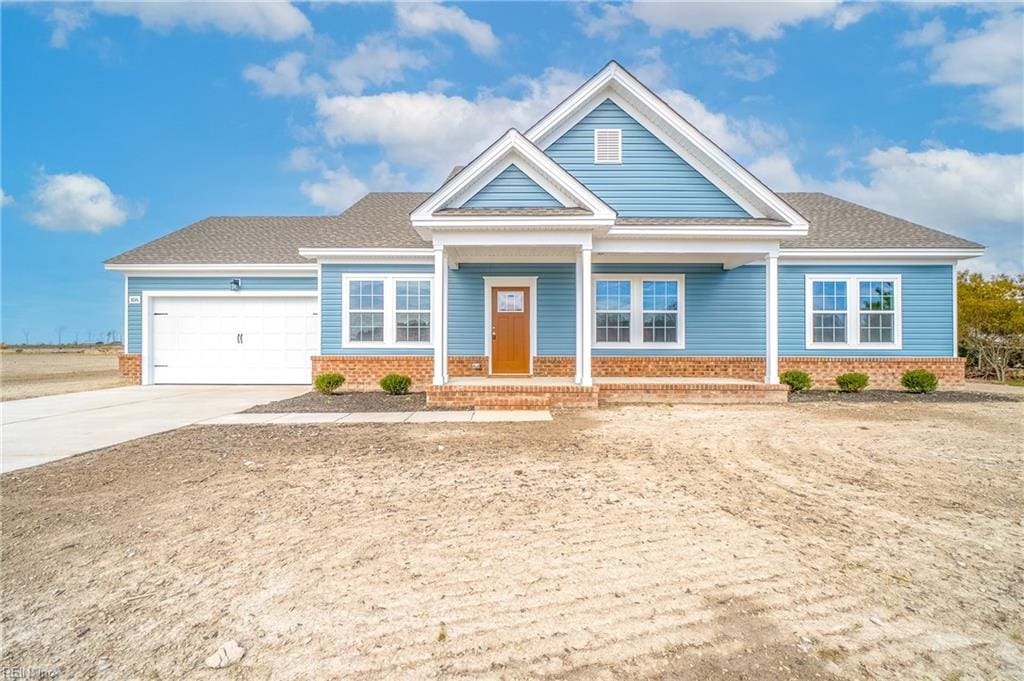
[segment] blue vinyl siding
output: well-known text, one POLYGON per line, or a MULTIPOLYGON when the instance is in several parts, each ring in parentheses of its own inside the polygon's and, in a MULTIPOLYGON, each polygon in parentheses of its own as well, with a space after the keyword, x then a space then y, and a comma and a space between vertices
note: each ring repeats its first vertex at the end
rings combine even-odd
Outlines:
POLYGON ((386 265, 324 264, 321 268, 321 355, 403 355, 432 354, 432 348, 345 348, 342 337, 342 278, 344 273, 388 274, 421 273, 431 277, 433 273, 433 265, 386 265))
POLYGON ((457 269, 449 272, 449 332, 448 349, 450 355, 486 355, 484 276, 537 276, 537 355, 575 355, 575 264, 463 264, 457 269))
POLYGON ((807 266, 779 266, 779 336, 780 356, 887 356, 930 357, 953 356, 953 293, 952 266, 947 265, 807 266), (902 286, 902 350, 857 349, 806 349, 805 315, 806 311, 805 278, 806 274, 901 274, 902 286))
POLYGON ((765 269, 760 266, 744 266, 729 271, 716 264, 594 264, 594 274, 685 274, 685 324, 684 349, 651 348, 607 349, 594 348, 591 353, 595 356, 679 355, 684 356, 765 356, 765 269))
POLYGON ((556 208, 562 206, 558 201, 514 164, 511 164, 462 205, 463 207, 474 208, 529 207, 549 207, 556 208))
MULTIPOLYGON (((230 293, 230 279, 239 278, 242 283, 242 291, 310 291, 314 294, 317 286, 316 277, 248 277, 240 275, 236 277, 128 277, 128 294, 141 296, 143 292, 162 291, 222 291, 230 293)), ((127 345, 127 353, 139 354, 142 350, 142 304, 128 304, 127 345)))
POLYGON ((610 100, 606 100, 545 149, 547 154, 623 217, 747 217, 748 213, 638 122, 610 100), (595 128, 618 128, 622 130, 622 164, 594 164, 594 135, 595 128))

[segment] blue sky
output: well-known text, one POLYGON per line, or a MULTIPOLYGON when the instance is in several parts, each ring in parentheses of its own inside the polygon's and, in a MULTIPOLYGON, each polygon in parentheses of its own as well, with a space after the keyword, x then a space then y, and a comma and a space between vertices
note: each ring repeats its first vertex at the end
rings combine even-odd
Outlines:
POLYGON ((508 127, 526 128, 611 58, 622 63, 778 191, 824 191, 983 242, 991 253, 967 266, 986 271, 1024 271, 1024 100, 1022 66, 1024 14, 1020 5, 953 6, 850 3, 668 4, 534 3, 403 4, 361 3, 2 4, 2 335, 4 342, 54 341, 60 326, 65 340, 122 330, 122 277, 102 270, 102 260, 209 215, 338 213, 367 190, 432 189, 452 165, 467 161, 508 127))

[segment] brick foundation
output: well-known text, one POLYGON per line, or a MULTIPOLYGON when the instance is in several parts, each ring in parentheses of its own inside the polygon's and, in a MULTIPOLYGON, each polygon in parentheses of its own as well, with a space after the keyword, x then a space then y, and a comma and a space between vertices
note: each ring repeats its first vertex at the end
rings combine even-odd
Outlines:
POLYGON ((667 356, 592 356, 592 377, 710 377, 743 379, 760 381, 764 379, 765 365, 763 358, 751 357, 667 356))
POLYGON ((312 356, 312 380, 325 373, 339 373, 345 377, 344 390, 363 391, 379 390, 379 382, 382 377, 391 373, 405 374, 413 379, 411 391, 421 392, 431 385, 433 377, 433 357, 412 355, 378 356, 312 356))
POLYGON ((932 372, 938 377, 940 389, 965 387, 965 359, 948 357, 928 358, 882 357, 780 357, 779 366, 780 373, 791 370, 803 371, 809 374, 815 389, 836 389, 835 378, 844 373, 856 372, 868 374, 870 388, 894 389, 902 390, 901 379, 903 373, 909 370, 922 369, 932 372))
POLYGON ((141 384, 141 361, 142 359, 140 354, 134 354, 118 353, 118 372, 121 377, 135 384, 141 384))
POLYGON ((450 377, 487 376, 488 361, 486 356, 448 356, 448 372, 450 377), (473 367, 478 364, 478 368, 473 367))
POLYGON ((553 377, 574 377, 576 368, 575 356, 535 356, 533 359, 533 373, 536 376, 553 377))

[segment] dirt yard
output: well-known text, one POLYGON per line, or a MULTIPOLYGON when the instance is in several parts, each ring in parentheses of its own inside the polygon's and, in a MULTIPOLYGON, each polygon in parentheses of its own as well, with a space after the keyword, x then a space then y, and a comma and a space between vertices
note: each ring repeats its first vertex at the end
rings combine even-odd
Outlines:
POLYGON ((99 349, 57 351, 53 350, 26 350, 19 352, 4 350, 0 356, 0 396, 4 400, 9 400, 113 387, 126 384, 118 374, 117 350, 99 349))
POLYGON ((630 407, 560 415, 551 423, 192 427, 1 477, 3 665, 62 671, 61 678, 178 679, 202 670, 202 679, 396 678, 967 679, 1024 679, 1024 402, 970 404, 804 404, 757 407, 630 407), (224 671, 203 671, 203 660, 231 638, 248 650, 240 662, 224 671))

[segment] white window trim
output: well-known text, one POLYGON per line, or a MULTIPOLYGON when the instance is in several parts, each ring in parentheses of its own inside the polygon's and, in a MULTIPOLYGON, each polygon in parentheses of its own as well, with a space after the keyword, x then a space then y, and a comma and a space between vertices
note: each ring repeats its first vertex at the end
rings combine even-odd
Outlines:
POLYGON ((685 349, 685 274, 594 274, 591 293, 592 309, 590 322, 592 331, 591 336, 594 339, 591 344, 591 349, 685 349), (679 296, 678 304, 678 338, 676 342, 643 342, 643 281, 677 281, 679 296), (596 294, 598 281, 627 281, 631 282, 630 311, 630 343, 600 343, 596 341, 597 334, 596 321, 597 315, 596 294))
POLYGON ((400 280, 428 281, 434 287, 434 276, 430 273, 408 273, 398 274, 358 273, 354 272, 342 274, 342 347, 354 349, 367 348, 418 348, 423 349, 432 348, 436 335, 436 314, 433 303, 434 297, 432 292, 431 297, 430 322, 431 338, 430 342, 396 342, 396 282, 400 280), (351 281, 383 281, 384 297, 384 340, 380 342, 350 341, 350 285, 351 281))
POLYGON ((805 278, 805 349, 859 349, 898 350, 902 349, 902 280, 900 274, 807 274, 805 278), (884 281, 893 281, 894 291, 894 316, 893 342, 889 343, 860 342, 860 313, 869 314, 873 311, 860 311, 859 306, 859 286, 862 281, 884 281), (847 343, 816 343, 813 339, 813 286, 815 282, 833 282, 844 281, 847 287, 847 343))
POLYGON ((593 133, 594 151, 594 164, 622 164, 622 132, 621 128, 595 128, 593 133), (598 137, 600 133, 616 133, 618 145, 618 156, 613 160, 600 160, 598 156, 598 137))

